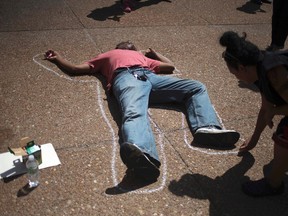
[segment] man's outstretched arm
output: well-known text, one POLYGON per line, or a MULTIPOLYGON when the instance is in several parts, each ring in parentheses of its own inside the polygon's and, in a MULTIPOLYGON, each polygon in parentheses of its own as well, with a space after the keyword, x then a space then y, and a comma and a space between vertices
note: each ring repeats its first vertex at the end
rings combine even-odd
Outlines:
POLYGON ((167 58, 161 54, 153 50, 154 49, 149 48, 149 49, 143 52, 142 53, 147 57, 152 59, 157 60, 161 62, 159 66, 159 72, 169 74, 173 73, 175 67, 172 61, 171 61, 167 58))
POLYGON ((77 65, 70 62, 61 56, 58 52, 51 50, 50 50, 45 53, 45 59, 46 59, 56 64, 59 68, 64 70, 70 75, 80 75, 91 74, 90 65, 89 67, 88 63, 79 64, 77 65))

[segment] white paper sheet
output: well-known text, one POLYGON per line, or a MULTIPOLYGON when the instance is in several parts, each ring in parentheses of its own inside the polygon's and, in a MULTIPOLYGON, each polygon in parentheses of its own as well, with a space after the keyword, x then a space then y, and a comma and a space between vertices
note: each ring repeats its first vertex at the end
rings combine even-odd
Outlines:
MULTIPOLYGON (((0 154, 0 179, 10 177, 14 175, 18 175, 27 172, 25 165, 25 164, 22 163, 22 157, 20 156, 16 156, 9 152, 4 153, 0 154)), ((41 147, 42 163, 40 164, 39 169, 43 169, 45 168, 59 165, 61 163, 53 146, 51 143, 48 143, 41 145, 41 147)))

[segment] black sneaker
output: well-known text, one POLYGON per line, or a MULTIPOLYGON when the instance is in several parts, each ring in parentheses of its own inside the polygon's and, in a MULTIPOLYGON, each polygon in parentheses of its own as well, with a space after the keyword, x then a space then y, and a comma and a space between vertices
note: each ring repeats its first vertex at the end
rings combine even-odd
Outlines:
POLYGON ((255 197, 272 196, 283 194, 285 190, 285 186, 283 182, 282 183, 278 188, 274 188, 269 184, 265 178, 255 181, 249 181, 242 184, 242 190, 246 195, 255 197))
POLYGON ((193 142, 199 145, 213 146, 219 148, 230 148, 238 141, 240 137, 239 133, 233 130, 229 130, 219 129, 212 127, 205 127, 203 128, 199 128, 195 133, 193 142))
POLYGON ((160 171, 156 165, 134 144, 125 142, 121 145, 120 150, 120 156, 123 162, 127 167, 129 169, 133 171, 136 177, 138 177, 150 182, 156 181, 160 174, 160 171))

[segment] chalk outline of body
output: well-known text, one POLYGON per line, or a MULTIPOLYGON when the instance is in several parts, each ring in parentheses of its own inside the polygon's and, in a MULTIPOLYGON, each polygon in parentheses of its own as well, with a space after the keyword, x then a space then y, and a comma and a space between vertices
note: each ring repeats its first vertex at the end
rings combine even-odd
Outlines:
MULTIPOLYGON (((91 83, 96 84, 97 94, 97 103, 100 109, 103 118, 104 118, 105 122, 109 127, 113 142, 112 159, 111 165, 112 173, 112 177, 114 186, 116 186, 120 183, 117 180, 117 173, 115 168, 116 160, 116 150, 119 148, 115 132, 104 110, 104 105, 101 99, 101 88, 98 80, 92 80, 74 79, 66 75, 62 75, 59 73, 46 66, 36 59, 40 56, 43 56, 43 54, 38 54, 33 57, 33 61, 40 66, 45 69, 51 72, 61 78, 65 79, 69 81, 81 83, 91 83)), ((155 129, 158 136, 158 144, 160 151, 160 155, 162 162, 162 175, 161 182, 159 187, 154 189, 145 189, 147 190, 140 189, 133 191, 128 192, 131 193, 150 193, 162 190, 166 183, 167 177, 167 165, 163 141, 165 134, 158 126, 152 118, 150 110, 149 108, 148 113, 149 119, 155 129)), ((217 155, 236 154, 239 152, 235 151, 221 151, 205 150, 190 145, 188 138, 187 131, 185 128, 185 114, 181 113, 182 118, 181 119, 181 129, 183 132, 183 139, 185 144, 192 150, 211 155, 217 155)), ((221 120, 217 112, 216 112, 220 120, 221 120)), ((220 121, 222 125, 222 121, 220 121)))
MULTIPOLYGON (((116 134, 108 118, 104 111, 104 106, 101 99, 101 88, 98 80, 92 80, 74 79, 66 75, 63 75, 55 71, 49 67, 37 60, 38 56, 43 56, 43 52, 39 54, 37 54, 33 57, 33 61, 41 67, 54 74, 61 78, 74 82, 85 83, 96 83, 97 94, 97 98, 98 106, 100 107, 101 113, 104 119, 110 130, 112 137, 113 142, 112 151, 112 160, 111 165, 112 177, 114 186, 116 186, 120 183, 117 180, 117 173, 115 168, 116 160, 116 150, 119 148, 118 143, 116 140, 116 134)), ((149 119, 158 134, 159 143, 158 144, 160 152, 160 158, 162 162, 162 176, 160 186, 156 188, 152 189, 138 189, 133 191, 129 191, 129 193, 151 193, 162 190, 165 187, 167 179, 167 166, 166 157, 164 151, 163 139, 165 134, 158 126, 152 118, 150 110, 149 108, 148 113, 149 119)), ((237 154, 239 151, 224 151, 222 152, 209 150, 205 150, 190 145, 188 141, 188 137, 187 132, 185 128, 185 114, 181 113, 182 118, 181 125, 181 130, 183 130, 183 135, 184 143, 191 149, 203 153, 211 155, 218 155, 237 154)), ((96 48, 97 46, 95 42, 85 28, 84 31, 89 40, 93 43, 96 48)), ((168 76, 176 76, 181 75, 181 72, 175 67, 175 73, 171 75, 165 75, 168 76)), ((224 129, 225 128, 220 117, 214 107, 214 109, 218 118, 224 129)), ((126 190, 119 187, 119 189, 124 191, 126 190)), ((103 52, 100 50, 96 50, 99 51, 103 52)), ((160 106, 164 108, 164 106, 160 106)))

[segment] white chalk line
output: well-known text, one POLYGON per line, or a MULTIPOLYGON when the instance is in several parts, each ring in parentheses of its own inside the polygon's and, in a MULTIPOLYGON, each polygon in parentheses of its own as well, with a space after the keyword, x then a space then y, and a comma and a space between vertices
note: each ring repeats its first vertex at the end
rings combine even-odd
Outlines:
MULTIPOLYGON (((95 80, 84 80, 74 79, 66 75, 62 75, 48 67, 36 60, 36 58, 44 54, 38 54, 33 57, 33 61, 40 66, 48 71, 61 78, 65 79, 69 81, 83 83, 95 83, 97 88, 97 101, 102 115, 105 121, 109 128, 112 138, 112 159, 111 164, 112 178, 114 186, 120 190, 124 192, 130 193, 141 194, 145 193, 146 194, 155 192, 163 190, 166 184, 167 178, 167 166, 166 155, 164 151, 164 143, 163 145, 164 132, 160 129, 152 118, 149 110, 148 109, 149 115, 149 119, 152 123, 158 134, 159 144, 160 150, 160 154, 162 164, 161 168, 162 172, 162 176, 160 186, 153 189, 139 189, 132 191, 125 190, 125 189, 120 187, 117 178, 118 175, 116 170, 116 161, 118 145, 116 137, 115 132, 104 110, 103 103, 101 99, 101 89, 99 83, 99 81, 95 80)), ((204 150, 200 148, 194 147, 188 142, 188 138, 187 131, 183 128, 185 128, 185 116, 182 112, 182 126, 184 142, 190 149, 203 153, 211 155, 221 155, 232 154, 236 154, 239 152, 233 151, 216 152, 209 150, 204 150)), ((221 119, 219 118, 221 123, 222 123, 221 119)))
MULTIPOLYGON (((95 83, 97 88, 97 101, 100 108, 101 113, 105 121, 109 128, 112 137, 113 143, 111 167, 112 173, 112 178, 114 186, 119 188, 122 191, 130 193, 134 193, 138 194, 143 193, 151 193, 162 190, 165 186, 167 179, 167 165, 166 156, 164 150, 163 137, 164 139, 164 132, 159 128, 155 122, 151 117, 150 110, 148 110, 149 115, 149 119, 152 123, 158 134, 161 162, 162 160, 162 176, 160 186, 153 189, 139 189, 132 191, 128 191, 124 189, 119 186, 119 182, 117 180, 116 161, 118 145, 116 141, 116 137, 115 132, 104 110, 104 106, 101 97, 101 89, 99 83, 99 81, 95 80, 84 80, 74 79, 66 75, 62 75, 59 73, 41 63, 35 59, 42 55, 44 58, 44 54, 38 54, 33 57, 33 61, 41 67, 61 78, 65 79, 69 81, 83 83, 95 83)), ((184 128, 184 124, 185 116, 182 112, 182 127, 184 139, 184 143, 191 149, 197 151, 207 154, 212 155, 234 154, 238 153, 235 151, 215 152, 208 150, 206 151, 196 147, 191 146, 188 141, 187 137, 188 137, 186 130, 184 128)), ((97 45, 85 29, 85 33, 95 46, 97 45)), ((175 76, 181 75, 181 72, 177 69, 175 69, 176 73, 175 76)))
MULTIPOLYGON (((119 188, 120 190, 131 193, 152 193, 156 191, 162 190, 164 188, 166 180, 166 172, 167 174, 166 168, 167 168, 165 155, 164 153, 164 149, 162 141, 163 140, 163 136, 160 132, 159 134, 160 144, 160 150, 163 155, 164 159, 162 165, 162 180, 160 186, 160 187, 153 189, 140 189, 132 191, 128 191, 123 188, 121 188, 118 184, 116 176, 116 167, 115 169, 116 159, 116 152, 117 146, 115 133, 104 111, 103 104, 101 100, 99 99, 100 97, 100 93, 101 91, 98 83, 97 81, 98 100, 98 104, 102 106, 102 115, 105 115, 105 120, 107 124, 108 124, 111 131, 113 131, 113 147, 112 166, 112 174, 115 174, 112 178, 113 178, 113 180, 114 186, 119 188)), ((84 31, 89 40, 94 44, 95 48, 97 51, 101 51, 102 54, 104 50, 99 50, 97 45, 89 33, 85 28, 84 31)))
MULTIPOLYGON (((238 151, 234 151, 220 150, 216 151, 211 149, 208 149, 204 150, 203 148, 199 148, 191 145, 191 142, 188 141, 187 129, 186 131, 185 127, 186 117, 184 113, 179 109, 175 109, 176 111, 181 112, 181 129, 183 132, 183 137, 185 145, 186 145, 191 149, 195 151, 196 151, 210 155, 223 155, 234 154, 238 154, 238 151)), ((225 129, 225 127, 222 120, 219 115, 214 106, 213 107, 213 108, 217 116, 219 122, 222 128, 225 129)), ((164 109, 169 109, 169 107, 167 107, 164 105, 162 106, 158 106, 164 109)), ((244 140, 240 138, 240 140, 244 140)), ((162 132, 163 134, 165 133, 163 132, 162 132)))
POLYGON ((69 81, 77 82, 82 83, 95 83, 97 88, 97 98, 98 104, 100 108, 101 113, 105 121, 109 128, 110 132, 112 136, 113 143, 112 156, 112 161, 111 165, 112 175, 113 184, 116 185, 117 185, 117 179, 116 177, 117 175, 115 167, 116 150, 117 148, 116 138, 114 130, 107 117, 105 113, 101 99, 101 93, 99 85, 99 82, 96 80, 76 80, 68 76, 64 75, 62 75, 53 70, 36 60, 36 58, 44 54, 38 54, 33 57, 33 61, 40 66, 56 75, 61 78, 65 79, 69 81))
MULTIPOLYGON (((113 142, 112 151, 112 159, 111 163, 112 177, 113 183, 116 188, 116 185, 119 189, 125 192, 134 193, 152 193, 163 189, 165 185, 166 181, 166 176, 167 170, 166 159, 164 151, 163 140, 163 134, 161 134, 161 130, 158 128, 156 128, 159 133, 160 150, 163 162, 162 163, 162 178, 160 186, 155 188, 156 189, 140 189, 133 191, 128 191, 124 189, 119 186, 118 187, 119 183, 117 180, 116 163, 117 152, 115 151, 118 149, 118 145, 116 141, 116 137, 115 132, 104 110, 103 101, 102 103, 101 96, 101 89, 98 81, 96 80, 82 80, 74 79, 68 76, 59 74, 59 73, 39 62, 36 58, 44 54, 38 54, 33 57, 33 61, 40 66, 48 71, 61 78, 65 79, 69 81, 83 83, 95 83, 97 88, 97 101, 100 108, 101 113, 104 119, 106 124, 108 125, 112 138, 113 142)), ((152 120, 150 117, 148 119, 152 120)), ((153 121, 154 125, 155 127, 155 123, 153 121)))
POLYGON ((187 132, 185 129, 185 116, 182 112, 182 127, 184 139, 184 143, 191 149, 195 151, 196 151, 210 155, 223 155, 234 154, 238 154, 238 151, 214 151, 210 149, 205 150, 201 148, 195 147, 190 144, 192 143, 188 141, 188 137, 187 132))

